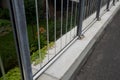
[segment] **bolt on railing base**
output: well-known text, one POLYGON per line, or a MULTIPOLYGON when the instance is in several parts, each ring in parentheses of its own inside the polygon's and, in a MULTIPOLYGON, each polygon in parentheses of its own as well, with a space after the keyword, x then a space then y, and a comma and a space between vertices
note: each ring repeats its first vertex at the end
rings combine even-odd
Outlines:
POLYGON ((97 21, 101 21, 101 18, 99 17, 98 16, 97 21))
POLYGON ((106 11, 110 11, 110 9, 106 9, 106 11))
POLYGON ((82 40, 85 36, 82 34, 79 36, 78 35, 78 39, 82 40))

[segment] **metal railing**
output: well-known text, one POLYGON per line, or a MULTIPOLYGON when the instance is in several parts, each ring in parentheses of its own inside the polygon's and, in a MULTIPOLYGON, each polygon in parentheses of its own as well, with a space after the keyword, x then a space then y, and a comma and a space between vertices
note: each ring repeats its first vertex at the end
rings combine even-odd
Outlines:
MULTIPOLYGON (((60 55, 77 39, 80 39, 85 35, 82 33, 83 29, 83 22, 89 18, 93 15, 93 19, 94 18, 91 22, 95 20, 100 20, 101 12, 103 12, 102 9, 105 10, 109 11, 110 9, 110 3, 112 2, 113 6, 118 0, 70 0, 45 0, 41 1, 35 0, 30 0, 28 1, 34 5, 29 6, 33 8, 32 11, 26 5, 24 1, 25 0, 9 0, 9 8, 11 16, 11 20, 13 25, 14 37, 16 45, 19 62, 19 64, 21 68, 22 77, 24 80, 28 80, 37 79, 60 55)), ((0 60, 0 67, 3 74, 4 76, 4 70, 2 64, 1 57, 0 60)))

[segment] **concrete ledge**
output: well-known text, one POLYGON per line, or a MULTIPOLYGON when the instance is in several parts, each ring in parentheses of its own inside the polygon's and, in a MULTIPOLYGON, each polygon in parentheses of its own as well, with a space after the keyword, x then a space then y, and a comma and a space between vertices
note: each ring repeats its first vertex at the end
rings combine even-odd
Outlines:
POLYGON ((120 6, 120 2, 118 2, 117 1, 116 6, 113 6, 110 11, 106 13, 101 17, 101 21, 99 21, 95 22, 91 28, 90 28, 84 33, 85 37, 84 39, 80 40, 76 40, 74 44, 69 47, 69 49, 68 49, 50 66, 38 79, 39 80, 69 80, 75 71, 78 67, 81 62, 82 62, 85 57, 96 41, 100 35, 107 25, 112 19, 118 10, 119 10, 120 6))

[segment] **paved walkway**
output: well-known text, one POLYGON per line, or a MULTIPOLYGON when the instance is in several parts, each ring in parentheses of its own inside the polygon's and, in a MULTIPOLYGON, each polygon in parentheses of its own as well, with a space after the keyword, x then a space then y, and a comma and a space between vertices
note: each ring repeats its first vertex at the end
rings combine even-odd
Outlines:
POLYGON ((88 60, 84 66, 83 67, 81 71, 79 71, 79 72, 76 76, 74 80, 120 80, 120 11, 119 11, 114 18, 110 24, 108 25, 106 30, 105 33, 102 38, 96 46, 94 50, 90 56, 88 60))

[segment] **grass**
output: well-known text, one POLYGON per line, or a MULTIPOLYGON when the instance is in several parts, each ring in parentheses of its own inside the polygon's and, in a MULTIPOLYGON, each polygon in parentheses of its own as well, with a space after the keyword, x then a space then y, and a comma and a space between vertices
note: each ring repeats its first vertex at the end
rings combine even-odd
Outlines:
POLYGON ((16 51, 14 43, 13 34, 11 31, 10 33, 4 36, 0 37, 0 45, 1 43, 0 48, 0 55, 2 58, 3 63, 5 71, 6 72, 7 72, 14 67, 18 65, 16 51))
POLYGON ((8 80, 22 80, 21 77, 20 69, 17 67, 14 68, 10 70, 9 69, 9 73, 8 71, 4 76, 5 77, 1 77, 0 80, 5 80, 3 79, 8 80))
POLYGON ((4 19, 0 19, 0 27, 5 26, 11 26, 10 21, 4 19))
MULTIPOLYGON (((45 45, 42 49, 38 50, 35 52, 33 52, 32 56, 31 54, 31 59, 34 65, 36 65, 43 61, 46 56, 47 52, 47 45, 46 47, 45 45), (39 54, 39 52, 40 52, 40 53, 39 54)), ((49 46, 48 49, 50 49, 54 47, 54 42, 52 42, 48 45, 49 46)))

